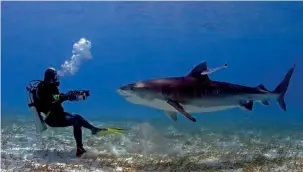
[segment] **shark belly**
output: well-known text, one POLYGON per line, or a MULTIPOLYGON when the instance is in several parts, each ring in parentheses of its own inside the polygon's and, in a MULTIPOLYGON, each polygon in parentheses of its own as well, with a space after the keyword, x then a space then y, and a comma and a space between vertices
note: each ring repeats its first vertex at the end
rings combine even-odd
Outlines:
POLYGON ((191 113, 209 112, 220 111, 234 108, 238 108, 239 106, 238 100, 234 99, 227 99, 213 98, 211 99, 203 99, 193 100, 183 104, 184 109, 188 112, 191 113))
POLYGON ((241 108, 241 102, 249 101, 251 100, 256 102, 260 102, 263 100, 267 100, 271 98, 277 98, 277 95, 273 94, 243 94, 241 95, 237 95, 225 97, 210 97, 202 99, 198 99, 190 101, 187 103, 183 105, 187 112, 197 113, 202 112, 210 112, 219 111, 236 108, 241 108))
MULTIPOLYGON (((202 99, 197 100, 187 101, 184 103, 180 103, 180 104, 184 109, 186 111, 189 113, 193 113, 210 112, 225 110, 239 107, 238 101, 234 100, 227 100, 229 101, 222 99, 221 100, 216 98, 217 99, 209 100, 200 100, 202 99)), ((168 111, 178 112, 175 108, 170 105, 163 99, 155 98, 150 100, 139 98, 141 97, 131 97, 126 100, 134 104, 138 104, 161 110, 168 111)))
MULTIPOLYGON (((248 95, 242 94, 244 95, 237 95, 224 97, 222 96, 214 97, 209 97, 192 99, 188 99, 188 100, 183 102, 179 102, 186 112, 191 113, 212 112, 226 110, 235 108, 239 108, 241 107, 240 102, 243 101, 248 101, 249 99, 254 101, 258 101, 266 98, 270 98, 269 95, 248 95)), ((168 104, 166 100, 158 97, 149 99, 143 98, 137 96, 134 96, 126 98, 126 100, 134 104, 144 105, 149 107, 166 111, 179 112, 175 108, 168 104)))
POLYGON ((179 112, 165 101, 167 100, 159 99, 155 99, 157 98, 149 100, 140 98, 138 97, 130 97, 132 98, 127 98, 126 100, 134 104, 142 105, 154 108, 163 110, 168 111, 170 111, 179 112))
POLYGON ((208 112, 220 111, 234 108, 238 108, 240 106, 238 105, 230 105, 214 106, 204 107, 200 107, 189 105, 184 105, 184 108, 187 112, 192 113, 208 112))

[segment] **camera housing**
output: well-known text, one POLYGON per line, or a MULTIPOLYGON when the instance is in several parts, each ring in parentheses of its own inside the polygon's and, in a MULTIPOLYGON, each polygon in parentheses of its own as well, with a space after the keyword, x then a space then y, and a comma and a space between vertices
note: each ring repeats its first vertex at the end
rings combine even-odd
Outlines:
POLYGON ((69 95, 78 96, 83 96, 87 97, 90 96, 90 91, 88 90, 71 90, 73 91, 69 91, 69 95))

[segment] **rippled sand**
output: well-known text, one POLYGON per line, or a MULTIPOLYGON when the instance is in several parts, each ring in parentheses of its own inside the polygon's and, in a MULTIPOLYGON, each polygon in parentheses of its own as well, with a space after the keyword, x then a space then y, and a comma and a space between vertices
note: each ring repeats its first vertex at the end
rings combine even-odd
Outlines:
POLYGON ((167 126, 160 127, 147 123, 130 122, 102 123, 94 122, 95 125, 102 126, 115 126, 129 129, 129 133, 123 136, 115 135, 109 135, 102 137, 91 136, 89 130, 83 129, 83 137, 84 145, 88 152, 82 157, 78 159, 75 155, 75 142, 73 136, 71 127, 65 128, 50 128, 40 136, 36 134, 31 118, 19 117, 2 122, 1 139, 2 148, 1 153, 1 171, 110 171, 226 171, 262 171, 267 172, 271 169, 278 171, 288 171, 287 169, 294 171, 303 171, 303 133, 299 130, 286 132, 268 131, 265 129, 256 131, 252 130, 214 130, 211 128, 203 128, 193 131, 185 131, 179 128, 175 128, 168 120, 167 126), (6 125, 9 123, 13 125, 6 125))

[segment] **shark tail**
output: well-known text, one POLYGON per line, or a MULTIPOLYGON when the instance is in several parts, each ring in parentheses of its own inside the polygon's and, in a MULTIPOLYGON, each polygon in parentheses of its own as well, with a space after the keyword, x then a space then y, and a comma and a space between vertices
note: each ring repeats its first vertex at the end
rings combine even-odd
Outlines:
POLYGON ((280 95, 279 96, 277 99, 278 102, 281 108, 285 111, 286 111, 286 104, 284 100, 284 97, 289 85, 290 80, 292 76, 293 72, 295 68, 295 65, 292 65, 294 66, 290 69, 289 70, 282 81, 280 83, 274 90, 273 92, 280 95))

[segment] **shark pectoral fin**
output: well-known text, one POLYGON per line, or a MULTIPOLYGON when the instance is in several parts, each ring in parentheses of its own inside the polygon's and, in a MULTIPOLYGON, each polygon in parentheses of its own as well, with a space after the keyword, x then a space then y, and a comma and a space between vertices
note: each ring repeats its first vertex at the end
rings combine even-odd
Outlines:
POLYGON ((270 105, 271 104, 267 101, 265 100, 260 102, 262 103, 262 104, 266 106, 270 105))
POLYGON ((181 105, 177 102, 169 100, 166 102, 173 107, 186 117, 191 120, 191 121, 196 122, 196 119, 186 112, 185 111, 181 105))
POLYGON ((177 120, 177 112, 169 111, 164 111, 166 115, 170 117, 170 118, 176 122, 177 120))
POLYGON ((251 101, 249 101, 245 103, 241 102, 240 105, 240 107, 245 108, 247 110, 252 111, 253 107, 253 101, 249 100, 251 101))

